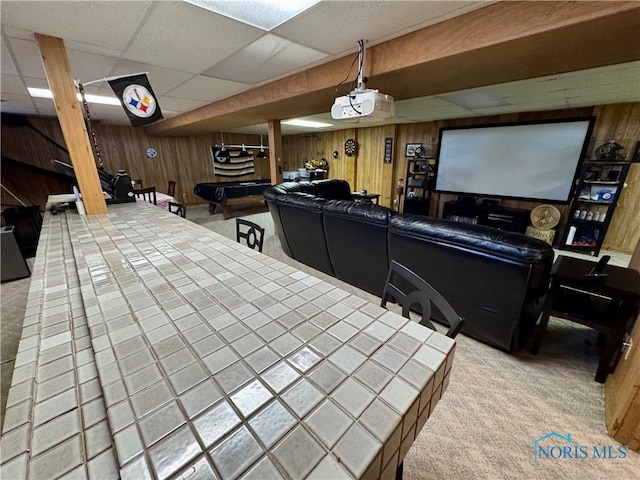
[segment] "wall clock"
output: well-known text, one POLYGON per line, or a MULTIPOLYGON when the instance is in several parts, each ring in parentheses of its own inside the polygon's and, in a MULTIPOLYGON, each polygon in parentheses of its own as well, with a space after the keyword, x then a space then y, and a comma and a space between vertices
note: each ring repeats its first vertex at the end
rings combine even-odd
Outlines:
POLYGON ((353 139, 347 139, 344 146, 345 154, 348 156, 354 156, 356 155, 358 150, 358 146, 357 142, 353 139))
POLYGON ((146 154, 148 158, 155 158, 158 154, 155 148, 151 147, 150 147, 146 149, 146 154))

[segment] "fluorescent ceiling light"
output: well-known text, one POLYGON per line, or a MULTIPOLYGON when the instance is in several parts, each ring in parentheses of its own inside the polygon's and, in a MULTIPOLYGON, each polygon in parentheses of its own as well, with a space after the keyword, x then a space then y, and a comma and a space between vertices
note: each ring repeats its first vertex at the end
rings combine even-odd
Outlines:
POLYGON ((316 4, 320 0, 258 0, 236 1, 194 0, 184 0, 185 2, 199 7, 228 17, 264 30, 270 31, 316 4))
POLYGON ((333 124, 326 123, 306 120, 300 119, 291 119, 280 122, 283 124, 295 126, 314 128, 318 128, 329 127, 333 126, 333 124))
MULTIPOLYGON (((121 105, 120 101, 116 97, 111 97, 101 96, 97 95, 85 94, 85 97, 88 103, 92 103, 108 105, 113 105, 117 106, 121 105)), ((41 98, 46 98, 53 99, 53 93, 48 89, 34 88, 28 87, 27 89, 29 93, 32 97, 41 98)), ((78 101, 82 101, 81 93, 77 93, 78 101)))

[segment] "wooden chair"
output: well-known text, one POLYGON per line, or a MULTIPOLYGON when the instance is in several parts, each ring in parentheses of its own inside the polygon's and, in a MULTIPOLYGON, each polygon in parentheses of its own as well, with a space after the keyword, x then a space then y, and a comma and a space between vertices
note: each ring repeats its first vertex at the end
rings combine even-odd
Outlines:
POLYGON ((135 196, 155 205, 157 205, 156 192, 156 187, 147 187, 149 188, 134 189, 133 192, 135 196))
POLYGON ((144 188, 143 185, 143 181, 140 179, 132 179, 131 181, 134 189, 140 189, 144 188))
POLYGON ((410 318, 409 313, 412 306, 417 305, 421 306, 422 314, 421 324, 436 331, 431 319, 432 305, 436 307, 449 325, 449 329, 445 335, 454 339, 462 327, 464 322, 457 314, 445 298, 423 279, 409 269, 393 260, 387 277, 387 282, 383 290, 381 306, 386 307, 387 301, 391 299, 402 306, 402 315, 406 318, 410 318))
POLYGON ((173 202, 168 202, 168 208, 169 212, 170 212, 182 217, 182 218, 186 218, 186 207, 184 204, 173 202))
POLYGON ((265 229, 258 225, 252 222, 238 218, 236 219, 237 242, 242 243, 240 238, 244 238, 248 247, 253 249, 257 246, 259 252, 262 252, 265 229))
POLYGON ((170 196, 175 197, 175 192, 176 182, 172 180, 169 180, 168 185, 167 194, 170 196))

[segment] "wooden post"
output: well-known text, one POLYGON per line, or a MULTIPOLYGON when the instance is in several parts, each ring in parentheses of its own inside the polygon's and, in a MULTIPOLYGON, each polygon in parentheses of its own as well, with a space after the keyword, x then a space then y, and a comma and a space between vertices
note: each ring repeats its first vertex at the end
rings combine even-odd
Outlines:
POLYGON ((283 181, 282 168, 282 141, 280 120, 268 120, 268 137, 269 149, 270 171, 271 184, 274 185, 281 183, 283 181))
POLYGON ((52 92, 55 106, 62 131, 71 159, 82 196, 83 201, 87 214, 95 214, 106 213, 107 209, 102 190, 89 137, 86 128, 80 104, 77 99, 76 90, 63 40, 59 38, 35 33, 35 38, 39 48, 49 86, 52 92))

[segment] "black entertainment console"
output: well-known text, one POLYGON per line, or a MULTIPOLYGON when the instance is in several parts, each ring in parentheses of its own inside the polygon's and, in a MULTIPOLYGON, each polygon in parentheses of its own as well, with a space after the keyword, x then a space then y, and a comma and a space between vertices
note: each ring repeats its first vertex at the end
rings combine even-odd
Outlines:
POLYGON ((489 226, 512 232, 525 233, 529 220, 530 211, 523 209, 517 209, 457 200, 445 202, 443 212, 443 218, 459 222, 489 226))

